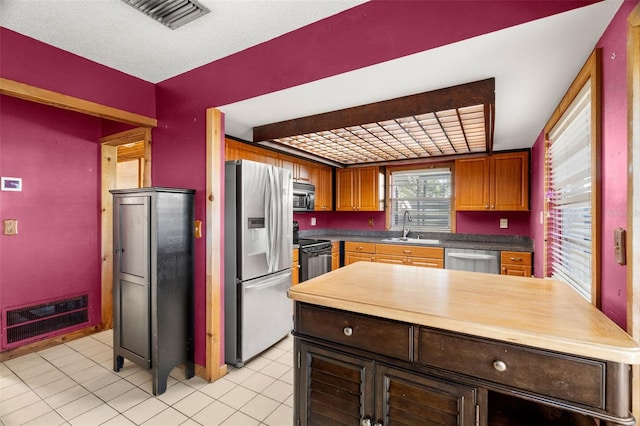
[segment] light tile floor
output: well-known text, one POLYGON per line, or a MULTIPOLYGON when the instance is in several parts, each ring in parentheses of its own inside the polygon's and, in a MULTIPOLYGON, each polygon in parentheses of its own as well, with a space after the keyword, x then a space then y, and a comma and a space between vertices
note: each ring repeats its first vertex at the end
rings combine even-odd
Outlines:
POLYGON ((230 367, 227 375, 211 384, 196 376, 186 381, 183 369, 176 368, 171 372, 165 393, 156 397, 151 394, 151 373, 127 360, 119 373, 113 372, 112 331, 108 330, 51 348, 0 363, 0 424, 8 426, 27 425, 119 426, 134 425, 170 426, 175 425, 195 426, 200 425, 249 426, 291 426, 293 422, 293 373, 292 336, 287 337, 239 369, 230 367))

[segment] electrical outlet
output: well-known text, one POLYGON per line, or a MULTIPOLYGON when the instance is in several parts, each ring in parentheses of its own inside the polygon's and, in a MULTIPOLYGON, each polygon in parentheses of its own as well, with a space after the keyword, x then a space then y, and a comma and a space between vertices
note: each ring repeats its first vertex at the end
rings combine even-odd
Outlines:
POLYGON ((506 218, 501 218, 500 221, 500 228, 503 229, 507 229, 508 227, 508 219, 506 218))
POLYGON ((17 219, 8 219, 4 220, 4 235, 17 235, 18 232, 17 227, 18 222, 17 219))
POLYGON ((317 218, 313 217, 311 219, 311 226, 316 226, 316 219, 317 218))
POLYGON ((368 226, 373 227, 374 223, 374 219, 373 218, 369 218, 368 221, 368 226))

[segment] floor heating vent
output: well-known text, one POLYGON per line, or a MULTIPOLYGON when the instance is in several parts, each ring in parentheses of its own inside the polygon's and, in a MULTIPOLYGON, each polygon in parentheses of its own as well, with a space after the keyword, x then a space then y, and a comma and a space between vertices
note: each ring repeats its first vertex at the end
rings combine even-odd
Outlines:
POLYGON ((42 303, 36 305, 4 310, 4 318, 6 326, 5 343, 7 347, 14 346, 18 343, 24 343, 28 341, 42 338, 49 334, 77 325, 88 322, 88 294, 42 303))

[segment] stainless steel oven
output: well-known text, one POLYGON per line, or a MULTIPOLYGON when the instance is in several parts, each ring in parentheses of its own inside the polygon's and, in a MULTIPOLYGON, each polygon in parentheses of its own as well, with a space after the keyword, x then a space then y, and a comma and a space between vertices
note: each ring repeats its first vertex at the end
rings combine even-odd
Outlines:
POLYGON ((330 241, 326 240, 316 240, 300 239, 298 242, 299 246, 300 264, 300 283, 330 271, 332 267, 332 245, 330 241))

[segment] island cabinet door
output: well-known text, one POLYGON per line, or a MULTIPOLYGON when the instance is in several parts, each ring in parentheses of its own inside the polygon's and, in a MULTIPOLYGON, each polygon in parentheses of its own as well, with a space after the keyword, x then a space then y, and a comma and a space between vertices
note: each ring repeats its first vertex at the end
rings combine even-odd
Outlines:
POLYGON ((295 400, 296 411, 294 415, 299 422, 294 424, 304 426, 318 425, 347 426, 366 424, 373 417, 373 362, 337 352, 327 350, 304 343, 299 346, 299 363, 295 400))
POLYGON ((376 412, 374 425, 444 425, 475 426, 480 424, 479 417, 480 409, 476 409, 478 397, 475 388, 430 377, 424 376, 382 365, 377 365, 375 378, 376 394, 376 412))

